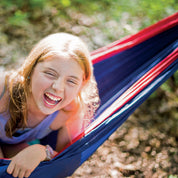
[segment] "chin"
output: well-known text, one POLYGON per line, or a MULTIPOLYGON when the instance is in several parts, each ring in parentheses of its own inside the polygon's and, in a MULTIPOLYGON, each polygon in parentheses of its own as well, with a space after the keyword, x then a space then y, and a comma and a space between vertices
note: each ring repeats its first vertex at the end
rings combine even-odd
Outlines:
POLYGON ((43 106, 44 107, 39 107, 40 112, 45 115, 49 115, 53 113, 58 110, 60 109, 52 108, 47 108, 43 106))

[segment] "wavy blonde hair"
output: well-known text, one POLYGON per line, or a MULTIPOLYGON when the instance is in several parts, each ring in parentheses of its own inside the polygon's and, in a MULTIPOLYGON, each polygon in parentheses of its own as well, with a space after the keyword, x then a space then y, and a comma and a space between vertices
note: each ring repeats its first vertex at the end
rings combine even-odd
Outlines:
POLYGON ((15 72, 10 73, 7 77, 8 82, 8 86, 10 98, 8 110, 10 114, 10 118, 7 123, 5 128, 7 136, 11 137, 17 128, 25 128, 27 124, 27 99, 30 92, 30 83, 31 76, 35 67, 37 63, 47 60, 52 57, 57 56, 62 52, 66 52, 72 59, 76 60, 81 67, 84 72, 84 79, 83 77, 84 86, 77 97, 76 96, 79 106, 79 110, 85 113, 84 118, 87 122, 84 123, 89 123, 99 105, 99 97, 96 82, 93 75, 93 69, 91 61, 89 52, 86 46, 81 39, 73 35, 65 33, 55 33, 57 34, 52 34, 46 37, 40 41, 36 45, 31 51, 21 67, 15 72))

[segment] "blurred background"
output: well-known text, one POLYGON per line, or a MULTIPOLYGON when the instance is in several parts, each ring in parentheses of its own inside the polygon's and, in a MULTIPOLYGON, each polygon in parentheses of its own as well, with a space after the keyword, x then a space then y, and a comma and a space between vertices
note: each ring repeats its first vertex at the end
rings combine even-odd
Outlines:
MULTIPOLYGON (((66 32, 74 34, 82 38, 88 44, 90 52, 124 37, 136 33, 142 29, 153 24, 162 19, 177 12, 178 8, 178 4, 176 0, 88 0, 0 0, 0 72, 9 69, 16 68, 20 65, 35 43, 45 36, 52 33, 59 32, 66 32)), ((159 177, 178 178, 178 121, 178 70, 177 72, 144 102, 114 134, 96 151, 97 152, 77 170, 72 177, 138 177, 155 178, 159 177)))

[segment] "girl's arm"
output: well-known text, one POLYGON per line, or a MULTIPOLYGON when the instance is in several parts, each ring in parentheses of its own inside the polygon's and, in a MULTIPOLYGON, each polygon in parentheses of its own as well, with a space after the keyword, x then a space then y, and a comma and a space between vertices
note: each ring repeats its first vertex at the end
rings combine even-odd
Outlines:
POLYGON ((83 122, 83 118, 78 115, 74 115, 66 124, 66 125, 59 129, 58 135, 57 138, 56 151, 58 152, 62 150, 67 144, 72 143, 72 140, 78 136, 82 131, 83 122))
POLYGON ((15 144, 3 144, 1 147, 4 154, 4 157, 7 158, 11 158, 13 157, 18 153, 30 145, 25 142, 21 142, 23 143, 15 144))
POLYGON ((56 151, 59 152, 68 144, 71 143, 72 140, 76 135, 77 134, 81 132, 81 128, 83 123, 83 119, 81 116, 81 111, 78 103, 75 100, 73 101, 59 112, 58 117, 52 124, 51 127, 54 130, 59 130, 58 133, 56 147, 56 151))
POLYGON ((66 128, 65 126, 61 128, 58 132, 57 140, 56 147, 56 151, 59 152, 69 143, 70 143, 71 140, 70 139, 69 132, 68 134, 67 126, 66 128))
POLYGON ((30 175, 39 164, 40 162, 45 160, 46 158, 46 147, 42 145, 38 144, 36 144, 27 147, 18 153, 18 154, 11 158, 11 161, 7 169, 7 171, 10 175, 11 173, 13 177, 23 178, 24 177, 29 177, 30 175))
MULTIPOLYGON (((7 169, 7 171, 10 175, 11 173, 13 177, 17 177, 21 178, 25 177, 29 177, 30 175, 39 164, 40 162, 45 161, 47 157, 46 150, 46 146, 45 146, 38 144, 32 145, 30 146, 26 143, 20 143, 22 144, 12 145, 7 145, 2 148, 6 150, 6 152, 5 157, 6 155, 9 159, 12 155, 11 161, 7 169)), ((53 156, 57 154, 57 153, 55 150, 53 156)))

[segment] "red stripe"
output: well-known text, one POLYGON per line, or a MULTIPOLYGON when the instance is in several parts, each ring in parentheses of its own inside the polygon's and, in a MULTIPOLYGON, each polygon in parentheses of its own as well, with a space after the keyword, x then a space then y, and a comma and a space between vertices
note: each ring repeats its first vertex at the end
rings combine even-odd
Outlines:
POLYGON ((121 40, 119 40, 109 45, 94 51, 91 53, 92 59, 93 64, 94 64, 112 56, 122 51, 130 48, 152 37, 175 26, 178 25, 178 13, 176 13, 164 19, 151 26, 148 27, 142 30, 136 34, 121 40))
POLYGON ((147 86, 162 72, 171 64, 178 58, 178 48, 177 48, 168 56, 149 71, 142 77, 132 86, 118 98, 115 102, 100 115, 95 122, 93 122, 90 126, 85 132, 85 134, 87 134, 95 128, 105 120, 113 114, 119 109, 127 103, 133 98, 147 86))

